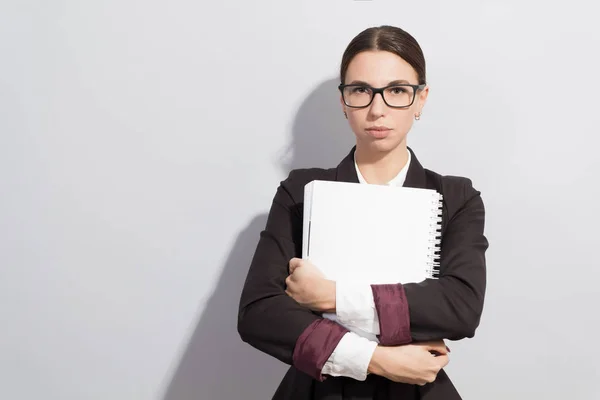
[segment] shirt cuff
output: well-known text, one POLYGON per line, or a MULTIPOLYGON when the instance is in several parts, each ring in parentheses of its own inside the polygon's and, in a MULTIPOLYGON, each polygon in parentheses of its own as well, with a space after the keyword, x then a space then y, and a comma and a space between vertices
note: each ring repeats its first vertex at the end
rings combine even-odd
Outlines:
POLYGON ((333 352, 325 363, 322 370, 322 374, 337 377, 342 376, 352 378, 359 381, 364 381, 367 377, 369 363, 378 344, 351 332, 344 335, 333 352))
POLYGON ((381 285, 371 285, 374 300, 379 318, 380 328, 379 342, 385 346, 397 346, 410 343, 412 339, 410 325, 410 318, 409 307, 403 285, 399 284, 385 284, 381 285))
POLYGON ((344 326, 356 328, 364 332, 375 335, 380 334, 380 329, 376 306, 372 289, 369 284, 365 284, 336 281, 336 320, 344 326))
POLYGON ((323 381, 325 378, 322 372, 322 368, 348 330, 336 323, 326 319, 318 319, 308 326, 300 336, 296 343, 293 354, 293 365, 299 370, 319 381, 323 381))

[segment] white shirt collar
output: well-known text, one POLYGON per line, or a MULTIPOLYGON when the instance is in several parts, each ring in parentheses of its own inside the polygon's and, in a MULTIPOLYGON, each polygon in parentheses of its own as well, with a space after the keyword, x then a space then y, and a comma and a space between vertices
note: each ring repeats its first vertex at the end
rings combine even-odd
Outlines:
MULTIPOLYGON (((407 174, 408 170, 411 160, 411 152, 407 150, 408 156, 407 161, 405 165, 394 178, 393 178, 385 185, 394 186, 401 186, 404 184, 407 174)), ((357 164, 354 156, 354 161, 356 172, 358 177, 359 183, 367 183, 365 179, 362 175, 357 164)))

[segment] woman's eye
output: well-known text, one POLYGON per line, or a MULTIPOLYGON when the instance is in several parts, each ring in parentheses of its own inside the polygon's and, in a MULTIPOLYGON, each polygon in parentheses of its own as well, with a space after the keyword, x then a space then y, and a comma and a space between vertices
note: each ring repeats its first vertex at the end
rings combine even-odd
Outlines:
POLYGON ((402 87, 393 87, 389 89, 392 94, 402 94, 406 92, 406 88, 402 87))
POLYGON ((368 90, 368 88, 364 87, 356 87, 353 89, 353 93, 366 93, 368 90))

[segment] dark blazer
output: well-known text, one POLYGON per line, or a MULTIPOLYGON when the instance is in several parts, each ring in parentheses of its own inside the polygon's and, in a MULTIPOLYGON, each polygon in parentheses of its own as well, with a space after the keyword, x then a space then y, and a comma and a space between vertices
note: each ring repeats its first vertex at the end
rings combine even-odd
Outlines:
MULTIPOLYGON (((238 319, 238 331, 243 341, 291 366, 272 399, 323 400, 411 399, 448 400, 461 399, 444 370, 440 371, 435 382, 422 386, 396 383, 375 375, 369 375, 366 381, 357 381, 351 378, 322 376, 320 371, 341 338, 348 330, 301 306, 285 293, 285 280, 288 275, 288 261, 294 257, 301 257, 304 185, 313 180, 358 182, 352 149, 336 168, 326 169, 318 168, 293 170, 276 191, 265 228, 262 232, 241 295, 238 319)), ((404 186, 434 189, 443 194, 440 264, 440 278, 414 283, 382 286, 372 285, 380 321, 382 345, 399 345, 412 342, 443 339, 456 340, 474 336, 483 309, 486 284, 486 268, 485 253, 489 244, 484 234, 484 206, 479 191, 474 189, 470 180, 462 177, 444 176, 423 168, 413 151, 409 148, 412 156, 404 186)))

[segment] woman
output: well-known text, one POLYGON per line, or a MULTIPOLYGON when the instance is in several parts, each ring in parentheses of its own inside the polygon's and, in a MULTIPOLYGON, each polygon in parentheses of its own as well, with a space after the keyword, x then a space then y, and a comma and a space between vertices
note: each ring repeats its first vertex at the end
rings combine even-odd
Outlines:
POLYGON ((265 228, 261 233, 241 297, 238 322, 238 330, 243 341, 291 366, 272 399, 324 400, 359 399, 411 399, 444 400, 461 399, 442 368, 448 363, 448 350, 443 339, 457 340, 474 335, 482 313, 486 282, 485 252, 489 246, 484 234, 484 204, 468 178, 444 176, 423 168, 405 141, 414 120, 420 119, 428 94, 423 53, 413 37, 397 27, 383 26, 364 30, 351 41, 342 58, 339 89, 342 109, 356 137, 356 145, 335 169, 294 169, 277 189, 265 228), (325 279, 316 266, 300 259, 301 254, 303 189, 305 184, 315 179, 404 186, 435 189, 444 196, 439 278, 418 283, 353 286, 325 279), (370 340, 345 328, 356 327, 376 335, 377 340, 370 340), (325 312, 336 313, 340 324, 320 316, 325 312))

